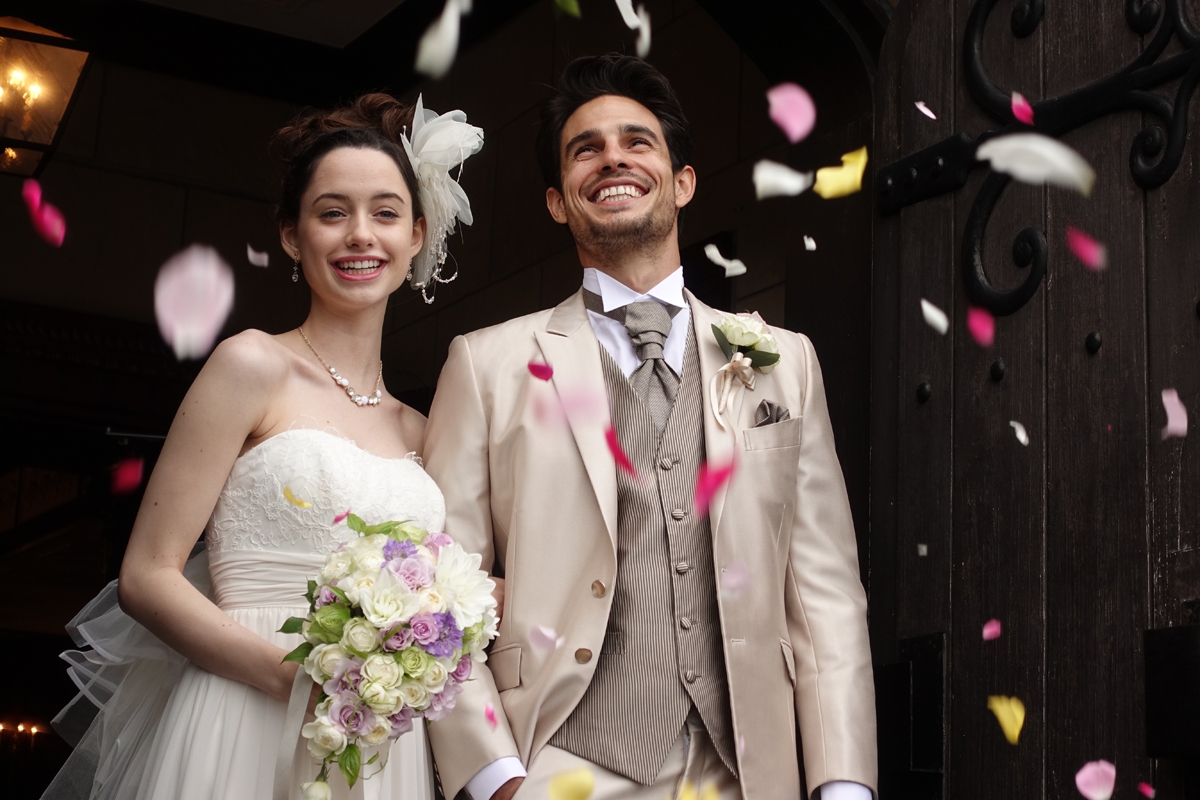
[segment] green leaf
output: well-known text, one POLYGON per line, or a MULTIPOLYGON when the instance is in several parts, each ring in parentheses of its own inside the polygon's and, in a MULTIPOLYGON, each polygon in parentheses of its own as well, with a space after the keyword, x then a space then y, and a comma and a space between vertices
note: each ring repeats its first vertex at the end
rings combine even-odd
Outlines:
POLYGON ((361 765, 361 754, 357 745, 349 744, 338 757, 338 764, 339 768, 346 780, 349 787, 353 788, 358 779, 361 765))
POLYGON ((381 753, 377 752, 366 762, 366 767, 374 764, 378 759, 381 753))
POLYGON ((555 0, 555 4, 560 11, 578 19, 581 15, 580 7, 577 0, 555 0))
POLYGON ((317 588, 317 582, 313 580, 309 580, 307 583, 307 591, 305 595, 306 600, 309 602, 310 610, 313 610, 315 596, 317 588))
POLYGON ((305 620, 299 617, 289 617, 279 630, 280 633, 291 634, 297 634, 302 632, 303 624, 305 620))
POLYGON ((776 353, 769 353, 755 350, 751 350, 744 354, 750 361, 753 368, 760 368, 770 366, 777 363, 780 358, 780 354, 776 353))
POLYGON ((339 598, 341 602, 348 604, 350 603, 344 591, 339 588, 334 586, 330 586, 331 591, 339 598))
POLYGON ((364 521, 356 515, 351 513, 348 516, 346 521, 348 526, 353 530, 361 535, 364 535, 367 527, 364 521))
POLYGON ((736 349, 730 344, 725 335, 717 325, 713 323, 712 327, 713 333, 727 360, 731 359, 736 349))
POLYGON ((313 649, 314 645, 308 642, 304 642, 284 657, 282 662, 294 662, 302 665, 313 649))

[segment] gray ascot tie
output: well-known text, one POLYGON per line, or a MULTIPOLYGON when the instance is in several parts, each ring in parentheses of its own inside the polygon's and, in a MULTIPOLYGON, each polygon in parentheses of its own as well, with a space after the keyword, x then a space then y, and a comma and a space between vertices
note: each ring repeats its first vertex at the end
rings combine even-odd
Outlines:
POLYGON ((605 312, 601 296, 585 289, 583 293, 585 305, 588 309, 617 320, 625 326, 636 352, 642 363, 629 377, 630 384, 647 408, 659 434, 663 431, 674 404, 681 380, 664 360, 664 345, 671 329, 672 319, 682 309, 653 300, 639 301, 605 312))

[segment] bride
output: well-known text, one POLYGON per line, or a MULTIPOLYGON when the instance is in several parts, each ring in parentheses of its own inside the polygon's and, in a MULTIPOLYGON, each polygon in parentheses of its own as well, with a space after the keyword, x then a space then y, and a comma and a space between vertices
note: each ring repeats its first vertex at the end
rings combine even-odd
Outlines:
MULTIPOLYGON (((441 492, 420 466, 425 417, 388 395, 382 386, 381 340, 388 297, 407 279, 423 291, 437 282, 447 234, 457 219, 470 224, 469 202, 448 171, 482 146, 482 134, 459 111, 437 117, 417 103, 415 112, 386 94, 369 94, 334 112, 307 112, 275 135, 286 168, 278 214, 282 245, 312 289, 311 310, 301 327, 277 336, 249 329, 221 343, 207 361, 177 413, 149 483, 116 582, 72 623, 74 635, 93 649, 67 655, 82 696, 103 707, 45 796, 202 800, 299 798, 318 767, 297 732, 284 729, 290 695, 308 701, 308 682, 296 680, 297 665, 281 661, 301 637, 277 632, 286 618, 307 612, 304 590, 331 550, 355 534, 332 520, 348 509, 368 521, 409 520, 431 531, 442 531, 445 513, 441 492), (202 530, 205 535, 207 575, 201 555, 188 562, 202 530)), ((423 726, 384 746, 387 766, 349 791, 339 775, 329 780, 335 797, 424 800, 434 797, 432 768, 423 726)))

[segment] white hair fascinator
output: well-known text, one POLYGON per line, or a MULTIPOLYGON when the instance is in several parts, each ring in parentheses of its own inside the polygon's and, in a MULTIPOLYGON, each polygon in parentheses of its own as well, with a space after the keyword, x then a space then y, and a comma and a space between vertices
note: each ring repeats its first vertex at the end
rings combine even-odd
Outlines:
POLYGON ((467 124, 464 111, 456 110, 439 115, 435 111, 425 109, 420 95, 416 103, 411 139, 406 134, 402 138, 404 148, 418 179, 421 203, 426 221, 425 243, 414 259, 409 278, 415 290, 420 290, 427 304, 433 301, 432 293, 437 283, 447 283, 457 278, 457 270, 450 278, 442 278, 441 271, 447 256, 446 239, 458 222, 469 226, 473 221, 469 198, 449 171, 458 165, 460 178, 462 162, 483 147, 483 132, 481 128, 467 124))

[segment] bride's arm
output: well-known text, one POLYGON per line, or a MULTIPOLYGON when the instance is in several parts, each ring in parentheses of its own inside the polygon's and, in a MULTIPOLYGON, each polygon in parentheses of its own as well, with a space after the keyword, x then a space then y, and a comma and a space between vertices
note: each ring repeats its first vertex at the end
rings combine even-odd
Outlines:
POLYGON ((285 360, 261 332, 246 332, 223 342, 212 354, 181 404, 149 481, 121 567, 118 589, 121 608, 171 647, 207 671, 259 688, 277 698, 286 700, 298 665, 280 662, 286 652, 232 620, 185 579, 182 571, 191 549, 203 531, 222 488, 246 440, 263 427, 272 398, 283 386, 289 369, 285 360))

